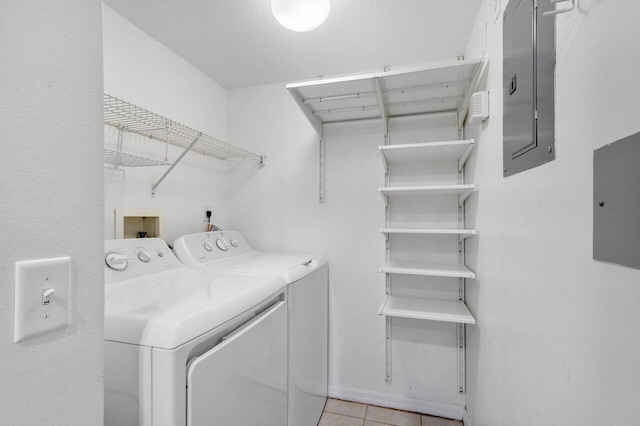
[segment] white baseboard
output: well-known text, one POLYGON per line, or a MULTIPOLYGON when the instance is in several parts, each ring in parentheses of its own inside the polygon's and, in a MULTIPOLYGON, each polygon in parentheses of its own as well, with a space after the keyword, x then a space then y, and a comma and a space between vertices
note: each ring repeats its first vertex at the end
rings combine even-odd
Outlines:
MULTIPOLYGON (((466 412, 464 405, 415 399, 402 396, 356 389, 338 387, 330 385, 328 391, 329 397, 390 408, 421 413, 436 416, 459 420, 463 420, 466 412)), ((469 426, 470 424, 465 422, 465 426, 469 426)))
POLYGON ((472 426, 468 411, 467 412, 466 406, 464 409, 463 418, 462 418, 464 426, 472 426))

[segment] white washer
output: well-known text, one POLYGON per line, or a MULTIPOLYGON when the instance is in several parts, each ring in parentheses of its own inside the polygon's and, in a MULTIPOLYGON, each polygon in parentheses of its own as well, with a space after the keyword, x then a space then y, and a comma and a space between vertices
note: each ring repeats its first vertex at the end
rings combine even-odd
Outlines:
POLYGON ((183 266, 161 239, 129 239, 105 241, 105 425, 197 426, 212 425, 262 425, 283 426, 287 417, 287 331, 286 284, 282 278, 260 274, 224 272, 205 273, 183 266))
POLYGON ((174 252, 185 265, 195 268, 216 271, 234 271, 255 272, 275 274, 282 277, 288 283, 288 318, 289 330, 288 347, 289 367, 288 390, 288 425, 293 426, 317 426, 327 398, 328 378, 328 265, 325 259, 319 256, 266 253, 258 252, 252 248, 238 231, 218 231, 215 232, 192 234, 178 238, 174 243, 174 252))

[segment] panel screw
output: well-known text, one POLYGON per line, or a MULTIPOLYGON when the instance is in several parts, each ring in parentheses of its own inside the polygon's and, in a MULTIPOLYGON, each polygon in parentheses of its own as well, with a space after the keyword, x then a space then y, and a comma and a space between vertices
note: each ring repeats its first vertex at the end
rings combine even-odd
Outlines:
POLYGON ((508 170, 505 168, 503 168, 503 172, 506 172, 508 170))
POLYGON ((548 152, 551 153, 552 152, 552 148, 550 145, 548 148, 548 152))
POLYGON ((48 314, 46 312, 44 315, 44 318, 48 318, 48 314))
POLYGON ((605 204, 605 202, 603 201, 601 201, 598 203, 600 207, 603 207, 605 204))
POLYGON ((49 277, 48 276, 44 276, 44 280, 49 280, 49 277))

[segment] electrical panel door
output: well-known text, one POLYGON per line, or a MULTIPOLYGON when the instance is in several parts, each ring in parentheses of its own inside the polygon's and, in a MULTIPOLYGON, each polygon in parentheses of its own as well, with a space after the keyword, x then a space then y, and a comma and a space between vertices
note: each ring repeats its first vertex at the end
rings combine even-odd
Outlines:
POLYGON ((640 269, 640 200, 640 192, 637 187, 640 180, 640 132, 611 144, 606 145, 594 151, 593 170, 593 259, 640 269))
POLYGON ((552 4, 547 0, 511 0, 505 11, 503 27, 503 45, 504 55, 503 80, 504 102, 503 129, 503 152, 504 176, 508 176, 550 161, 555 158, 553 138, 554 121, 555 29, 553 17, 541 15, 544 11, 552 9, 552 4))

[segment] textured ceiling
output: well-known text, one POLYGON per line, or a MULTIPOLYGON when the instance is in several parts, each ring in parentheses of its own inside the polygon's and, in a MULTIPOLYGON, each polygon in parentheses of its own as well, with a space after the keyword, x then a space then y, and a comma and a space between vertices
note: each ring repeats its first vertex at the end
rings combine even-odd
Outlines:
POLYGON ((315 30, 304 33, 293 32, 280 26, 272 15, 269 0, 105 0, 106 4, 128 19, 152 37, 159 41, 227 89, 280 82, 298 81, 359 72, 379 70, 386 66, 396 67, 452 58, 464 53, 475 17, 481 4, 481 0, 331 0, 332 10, 326 22, 315 30))

